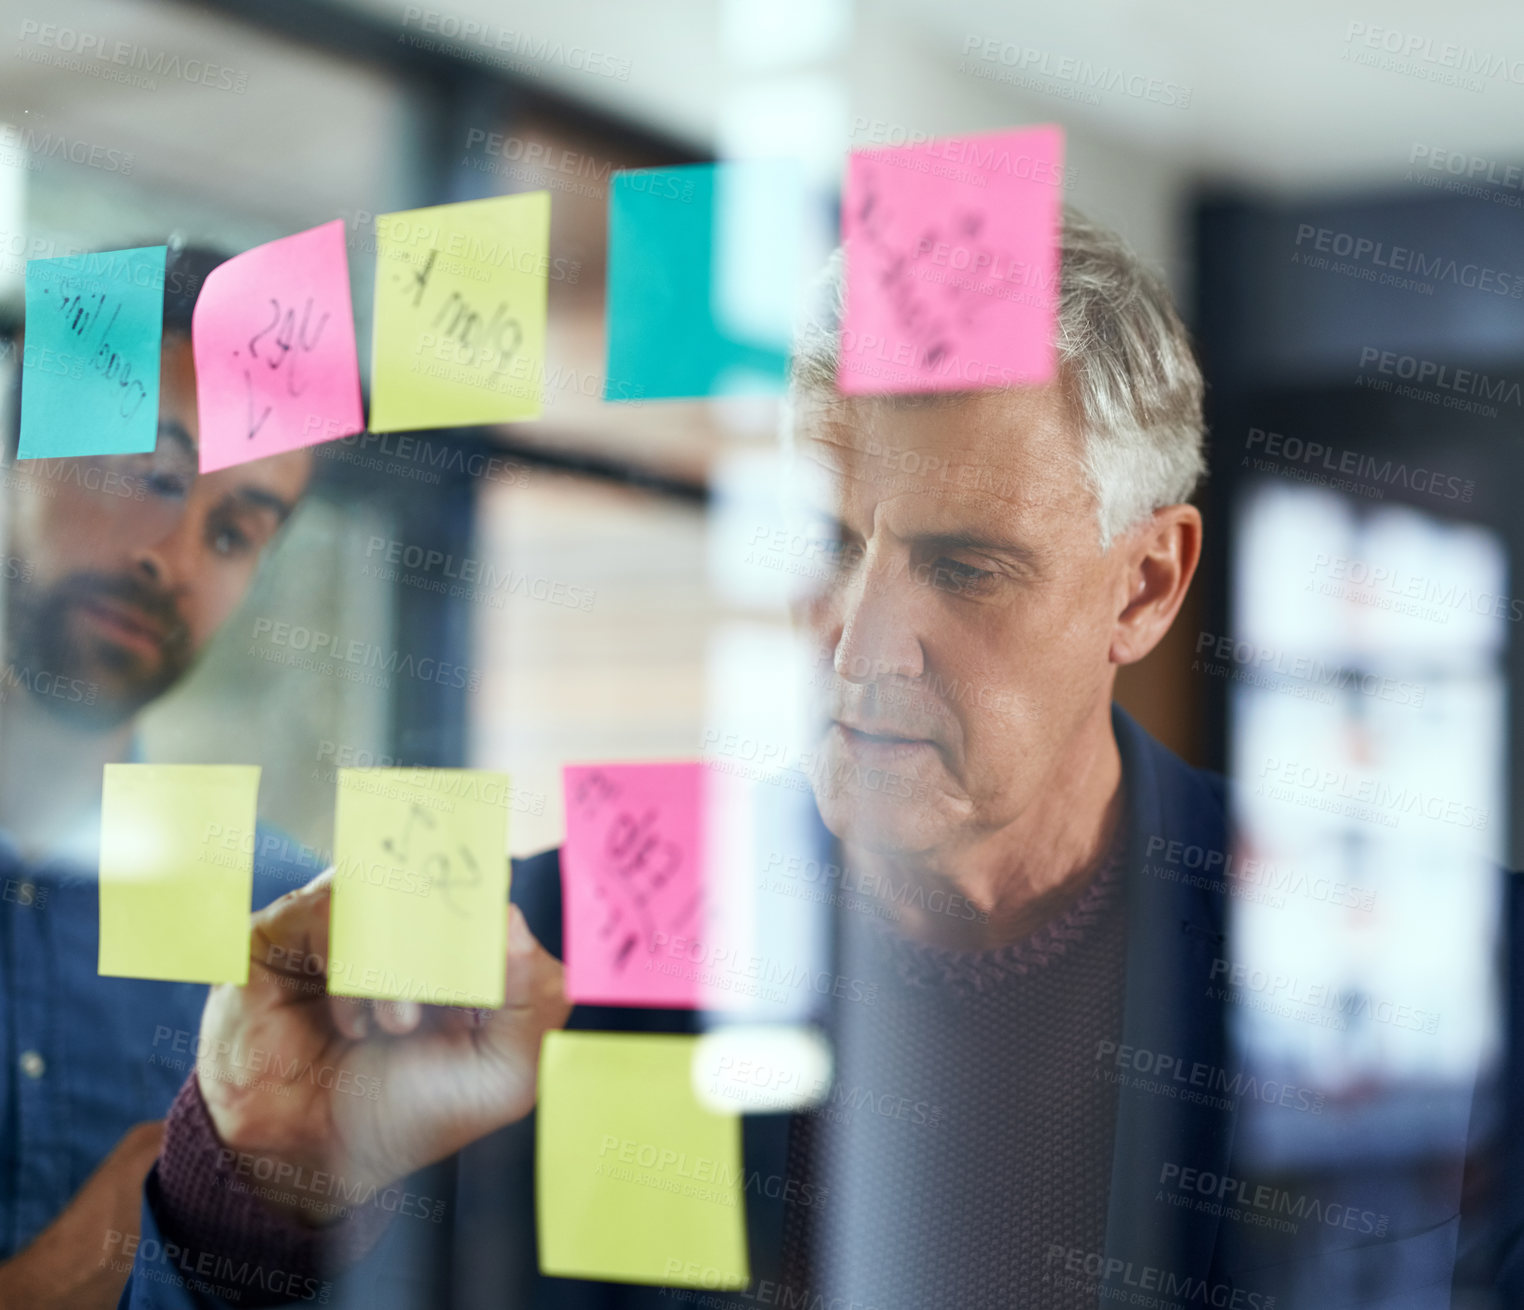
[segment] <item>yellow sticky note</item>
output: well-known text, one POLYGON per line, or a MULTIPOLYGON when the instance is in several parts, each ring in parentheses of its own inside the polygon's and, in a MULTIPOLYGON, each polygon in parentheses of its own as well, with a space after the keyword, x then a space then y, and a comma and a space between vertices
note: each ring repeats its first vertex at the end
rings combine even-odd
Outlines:
POLYGON ((331 910, 328 990, 331 994, 463 1006, 500 1007, 504 1002, 509 869, 507 849, 509 782, 507 774, 453 769, 339 769, 335 821, 335 869, 331 910))
POLYGON ((548 1275, 672 1286, 739 1288, 749 1283, 740 1118, 705 1108, 695 1096, 691 1072, 697 1037, 553 1031, 543 1039, 537 1117, 536 1181, 540 1270, 548 1275))
POLYGON ((379 432, 532 419, 541 414, 544 372, 550 205, 549 192, 535 192, 378 215, 370 431, 379 432))
POLYGON ((99 891, 100 924, 98 970, 101 975, 205 983, 246 983, 248 978, 254 842, 259 766, 108 764, 104 766, 99 891))

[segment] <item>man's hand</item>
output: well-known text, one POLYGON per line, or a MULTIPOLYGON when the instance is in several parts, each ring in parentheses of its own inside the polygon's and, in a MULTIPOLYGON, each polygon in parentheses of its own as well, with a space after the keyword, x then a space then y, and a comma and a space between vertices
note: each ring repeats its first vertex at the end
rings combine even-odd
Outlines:
POLYGON ((156 1121, 139 1124, 127 1133, 93 1173, 59 1216, 14 1258, 0 1265, 0 1309, 13 1310, 110 1310, 117 1305, 132 1262, 111 1259, 108 1250, 121 1251, 124 1238, 135 1238, 139 1233, 143 1183, 159 1152, 164 1124, 156 1121))
POLYGON ((335 1214, 335 1197, 364 1196, 527 1114, 534 1106, 541 1039, 546 1030, 563 1025, 571 1007, 564 997, 561 965, 535 941, 517 907, 509 907, 505 1007, 492 1012, 329 997, 325 992, 332 871, 254 915, 248 985, 213 987, 202 1021, 196 1076, 218 1136, 228 1149, 241 1155, 232 1165, 268 1201, 312 1224, 335 1214))

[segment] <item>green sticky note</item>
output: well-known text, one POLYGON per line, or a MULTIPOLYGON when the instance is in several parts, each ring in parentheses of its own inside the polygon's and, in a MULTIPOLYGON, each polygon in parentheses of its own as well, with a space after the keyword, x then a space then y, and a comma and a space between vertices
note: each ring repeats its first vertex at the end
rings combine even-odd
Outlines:
POLYGON ((331 914, 328 990, 331 994, 447 1005, 499 1007, 504 1003, 509 862, 507 852, 509 781, 507 774, 453 769, 339 769, 335 822, 335 868, 331 914))
POLYGON ((611 187, 608 228, 606 401, 704 397, 740 392, 777 392, 783 390, 794 309, 790 294, 799 277, 801 204, 797 179, 784 161, 730 161, 615 173, 611 187))
POLYGON ((166 246, 156 246, 27 261, 25 276, 26 327, 18 452, 20 459, 152 452, 157 438, 166 246))
POLYGON ((100 922, 98 972, 103 975, 204 983, 246 983, 248 974, 255 823, 259 766, 108 764, 104 768, 99 892, 100 922))
POLYGON ((370 431, 381 432, 504 422, 539 417, 543 395, 549 256, 550 193, 532 192, 378 215, 370 431))
POLYGON ((740 1288, 749 1283, 740 1116, 709 1110, 695 1097, 691 1072, 697 1037, 555 1031, 547 1034, 542 1046, 537 1117, 536 1181, 540 1270, 547 1275, 673 1286, 740 1288))

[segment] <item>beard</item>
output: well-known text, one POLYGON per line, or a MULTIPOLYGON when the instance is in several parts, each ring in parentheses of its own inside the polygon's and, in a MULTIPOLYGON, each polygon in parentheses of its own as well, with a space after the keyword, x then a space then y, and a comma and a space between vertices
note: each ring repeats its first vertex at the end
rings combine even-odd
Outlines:
POLYGON ((43 587, 13 579, 10 589, 6 681, 11 685, 21 684, 46 711, 81 727, 104 731, 120 726, 175 684, 189 668, 192 654, 187 626, 172 595, 134 575, 78 572, 43 587), (129 607, 160 633, 155 657, 86 629, 82 611, 98 599, 129 607))

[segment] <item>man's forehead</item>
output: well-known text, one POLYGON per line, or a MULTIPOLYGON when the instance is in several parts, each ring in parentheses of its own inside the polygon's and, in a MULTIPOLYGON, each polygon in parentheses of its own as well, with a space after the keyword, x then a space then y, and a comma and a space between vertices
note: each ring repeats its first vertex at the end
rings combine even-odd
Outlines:
POLYGON ((310 447, 263 456, 259 459, 200 475, 197 483, 210 494, 245 494, 270 493, 292 504, 304 493, 313 471, 314 457, 310 447))
MULTIPOLYGON (((194 475, 199 458, 199 426, 194 403, 195 361, 190 338, 180 333, 166 333, 163 339, 163 358, 168 371, 186 385, 182 394, 161 393, 161 414, 158 438, 161 457, 171 463, 186 462, 194 475)), ((286 501, 294 501, 305 489, 314 469, 311 448, 300 448, 199 475, 197 482, 205 494, 223 495, 244 490, 271 493, 286 501)))
POLYGON ((1029 508, 1080 503, 1087 495, 1080 460, 1081 442, 1061 393, 1047 388, 1016 392, 953 393, 914 398, 814 396, 799 398, 795 403, 793 492, 808 502, 836 502, 854 494, 901 497, 918 493, 935 500, 967 498, 1029 508))

